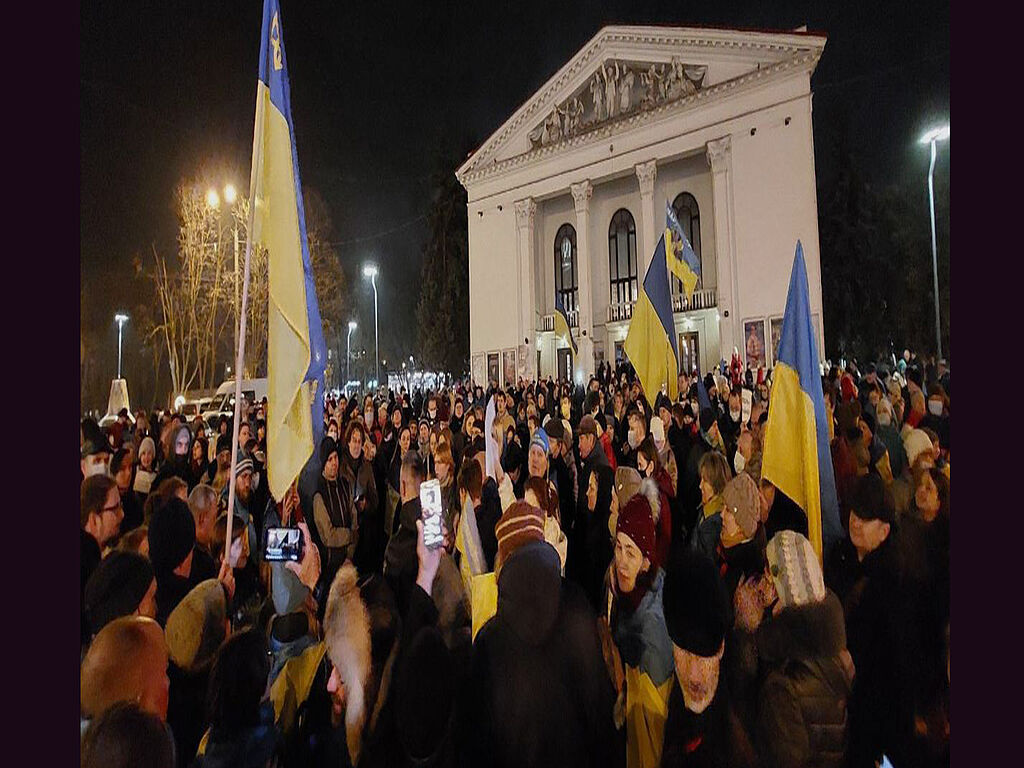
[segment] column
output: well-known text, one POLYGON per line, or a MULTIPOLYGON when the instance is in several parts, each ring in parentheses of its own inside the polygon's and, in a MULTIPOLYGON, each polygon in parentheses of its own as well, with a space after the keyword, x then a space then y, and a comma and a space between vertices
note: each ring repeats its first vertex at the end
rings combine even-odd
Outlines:
POLYGON ((594 188, 588 179, 570 187, 573 196, 577 223, 577 262, 579 285, 579 330, 577 371, 581 370, 586 381, 595 371, 593 348, 593 318, 591 254, 589 244, 589 206, 594 188))
POLYGON ((515 202, 517 241, 519 316, 516 346, 518 351, 524 351, 526 379, 531 380, 536 379, 536 338, 537 318, 535 274, 535 239, 534 235, 535 217, 537 207, 534 198, 527 198, 515 202))
POLYGON ((732 172, 731 139, 729 135, 707 142, 706 149, 712 173, 712 183, 716 260, 717 305, 720 313, 719 326, 720 341, 719 358, 731 359, 733 347, 739 345, 739 337, 735 330, 740 320, 736 303, 737 295, 735 268, 736 261, 735 244, 733 176, 732 172))
POLYGON ((654 184, 657 173, 656 160, 651 160, 645 163, 637 164, 635 170, 639 184, 641 200, 641 236, 638 243, 638 281, 642 285, 656 245, 658 241, 658 229, 653 197, 654 191, 654 184))

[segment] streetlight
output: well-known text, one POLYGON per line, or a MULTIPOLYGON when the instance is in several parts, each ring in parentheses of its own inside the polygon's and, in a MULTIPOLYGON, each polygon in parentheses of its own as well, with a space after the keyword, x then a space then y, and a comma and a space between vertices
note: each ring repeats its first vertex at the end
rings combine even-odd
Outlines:
POLYGON ((949 123, 929 131, 921 137, 920 144, 930 144, 931 154, 928 179, 931 225, 931 235, 933 262, 933 280, 937 351, 937 359, 941 359, 942 355, 941 346, 941 334, 939 300, 938 283, 936 233, 934 199, 933 176, 937 153, 936 142, 949 139, 950 131, 949 123))
MULTIPOLYGON (((239 241, 237 217, 233 224, 233 247, 234 269, 233 275, 234 293, 234 350, 238 350, 239 322, 239 277, 238 273, 239 241)), ((215 188, 210 188, 205 196, 208 207, 214 210, 220 209, 220 196, 215 188)), ((224 199, 230 206, 235 204, 237 197, 237 191, 233 184, 227 183, 224 189, 224 199)), ((216 248, 219 253, 219 231, 216 248)))
POLYGON ((375 377, 379 382, 379 356, 378 333, 378 295, 375 280, 379 270, 375 264, 366 264, 363 268, 363 273, 364 277, 369 277, 373 286, 374 298, 375 336, 375 377))
POLYGON ((350 359, 351 355, 350 346, 350 342, 352 331, 356 329, 357 325, 356 321, 349 321, 348 326, 347 344, 346 367, 346 387, 349 380, 351 380, 350 371, 350 359))
POLYGON ((118 325, 118 373, 117 378, 121 379, 122 347, 122 332, 124 323, 128 321, 129 317, 123 313, 117 313, 114 318, 118 325))

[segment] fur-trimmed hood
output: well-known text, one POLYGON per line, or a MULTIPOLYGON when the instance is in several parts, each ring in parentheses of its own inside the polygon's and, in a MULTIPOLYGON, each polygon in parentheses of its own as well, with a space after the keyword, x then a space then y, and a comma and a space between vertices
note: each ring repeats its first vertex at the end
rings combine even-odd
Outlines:
POLYGON ((352 563, 347 561, 338 571, 330 589, 325 610, 324 629, 327 652, 331 661, 337 669, 345 686, 347 698, 345 717, 346 735, 349 751, 354 763, 358 758, 363 728, 367 715, 366 708, 366 687, 371 671, 371 649, 370 618, 357 586, 358 573, 352 563))
POLYGON ((659 521, 661 509, 660 490, 658 483, 654 477, 644 477, 640 486, 640 494, 646 498, 651 508, 652 519, 656 527, 659 521))

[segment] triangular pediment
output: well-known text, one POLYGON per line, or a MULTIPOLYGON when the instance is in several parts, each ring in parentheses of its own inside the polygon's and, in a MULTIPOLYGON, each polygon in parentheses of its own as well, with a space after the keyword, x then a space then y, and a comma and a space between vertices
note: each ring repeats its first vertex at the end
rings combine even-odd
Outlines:
POLYGON ((773 69, 782 69, 796 61, 814 68, 826 41, 823 35, 804 32, 768 32, 694 28, 606 26, 501 126, 461 167, 457 173, 462 182, 534 152, 573 141, 610 124, 648 115, 723 90, 722 86, 773 69))

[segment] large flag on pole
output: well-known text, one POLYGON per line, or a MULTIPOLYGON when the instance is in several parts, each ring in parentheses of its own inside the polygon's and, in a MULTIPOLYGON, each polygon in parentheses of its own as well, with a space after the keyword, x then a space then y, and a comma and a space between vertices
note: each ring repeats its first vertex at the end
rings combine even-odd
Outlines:
POLYGON ((691 298, 701 274, 700 262, 679 223, 675 212, 670 204, 666 201, 666 226, 665 235, 667 262, 669 270, 682 282, 688 303, 691 298))
POLYGON ((269 255, 269 297, 267 466, 270 492, 280 500, 313 452, 322 432, 323 392, 326 351, 308 247, 303 203, 290 104, 290 93, 279 0, 264 0, 250 196, 253 206, 251 240, 267 247, 269 255))
POLYGON ((633 310, 632 317, 623 348, 641 381, 646 399, 653 409, 662 384, 667 384, 670 400, 675 401, 678 394, 678 361, 674 338, 674 327, 665 243, 666 238, 663 234, 658 243, 633 310))
POLYGON ((762 476, 771 482, 805 511, 808 519, 809 538, 820 561, 826 547, 842 536, 819 365, 818 344, 811 318, 806 271, 802 247, 798 240, 791 275, 776 364, 773 374, 772 396, 763 449, 762 476))
POLYGON ((577 345, 572 335, 569 321, 562 302, 560 293, 556 293, 555 298, 554 329, 556 335, 560 336, 568 343, 572 350, 574 357, 578 354, 577 345))

